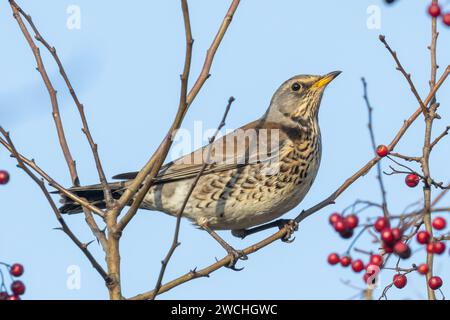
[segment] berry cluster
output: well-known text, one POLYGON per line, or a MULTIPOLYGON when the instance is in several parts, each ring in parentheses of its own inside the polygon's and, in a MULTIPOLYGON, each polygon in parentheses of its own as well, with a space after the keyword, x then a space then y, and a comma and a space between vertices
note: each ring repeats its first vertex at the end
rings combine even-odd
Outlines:
MULTIPOLYGON (((450 26, 450 12, 447 12, 445 14, 442 10, 440 5, 436 3, 431 3, 428 8, 428 13, 431 17, 436 18, 437 18, 441 17, 442 21, 446 26, 450 26)), ((395 0, 383 0, 388 4, 392 4, 397 1, 395 0)))
MULTIPOLYGON (((379 272, 385 268, 385 262, 391 254, 395 255, 400 261, 411 258, 412 253, 411 246, 411 234, 406 235, 407 226, 391 227, 391 223, 395 220, 382 217, 378 217, 375 221, 359 226, 363 228, 362 232, 369 230, 379 244, 380 255, 370 251, 356 250, 360 253, 369 254, 369 259, 365 262, 360 258, 354 259, 350 253, 352 248, 356 241, 357 236, 345 253, 341 255, 334 253, 329 254, 327 260, 330 265, 336 265, 340 264, 343 268, 351 266, 352 272, 359 273, 365 270, 363 279, 366 284, 369 284, 369 280, 375 272, 379 272)), ((354 229, 358 227, 359 218, 354 214, 345 215, 334 212, 329 217, 329 222, 342 238, 352 238, 354 229)), ((418 244, 424 247, 428 253, 441 255, 445 252, 446 246, 443 240, 448 235, 440 235, 432 237, 430 233, 425 230, 416 230, 414 234, 418 244)), ((399 268, 397 262, 397 267, 393 268, 387 268, 396 270, 396 274, 393 276, 392 285, 399 289, 404 288, 407 284, 407 274, 415 272, 420 275, 427 275, 429 271, 428 265, 424 263, 418 265, 414 264, 409 269, 399 268)), ((432 221, 432 226, 434 230, 441 231, 445 229, 447 224, 446 219, 442 217, 435 217, 432 221)), ((428 285, 432 290, 437 290, 442 286, 443 282, 439 276, 433 276, 428 280, 428 285)))
POLYGON ((345 217, 341 215, 338 213, 333 213, 329 218, 329 222, 333 227, 335 231, 339 233, 342 238, 347 239, 352 237, 353 235, 353 230, 357 227, 359 223, 359 218, 355 215, 349 215, 345 217))
POLYGON ((15 279, 22 276, 24 272, 24 268, 22 264, 16 263, 9 265, 5 263, 0 262, 0 265, 4 266, 7 270, 11 280, 11 284, 8 291, 8 289, 5 282, 5 278, 1 268, 0 269, 0 281, 1 279, 0 288, 0 300, 20 300, 20 296, 25 293, 25 286, 23 282, 19 280, 15 279))
POLYGON ((428 8, 428 13, 431 17, 436 18, 441 17, 442 19, 442 21, 445 25, 450 26, 450 12, 444 13, 442 11, 440 5, 436 3, 432 3, 428 8))

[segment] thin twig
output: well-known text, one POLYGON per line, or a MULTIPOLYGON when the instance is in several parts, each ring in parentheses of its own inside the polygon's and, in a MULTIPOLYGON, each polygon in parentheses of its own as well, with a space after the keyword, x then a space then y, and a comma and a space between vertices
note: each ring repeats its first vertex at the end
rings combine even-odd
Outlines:
POLYGON ((57 219, 61 226, 61 230, 74 242, 77 247, 81 250, 91 263, 94 268, 102 277, 106 283, 109 283, 110 279, 105 271, 88 249, 88 244, 82 243, 75 235, 68 226, 62 216, 52 198, 50 194, 46 188, 43 180, 38 178, 28 167, 23 161, 19 153, 15 147, 10 137, 9 133, 5 131, 1 126, 0 128, 0 132, 5 138, 8 144, 11 148, 13 154, 20 168, 37 184, 44 194, 52 209, 57 219))
MULTIPOLYGON (((22 162, 32 169, 41 177, 49 183, 49 185, 56 189, 60 193, 72 200, 81 206, 86 208, 93 212, 97 215, 103 218, 105 213, 100 209, 94 205, 83 199, 74 194, 67 189, 63 187, 59 184, 37 165, 34 159, 29 159, 25 157, 19 153, 17 154, 22 162)), ((8 142, 0 138, 0 143, 10 152, 13 157, 15 157, 12 147, 8 143, 8 142)))
POLYGON ((85 135, 90 146, 94 159, 99 177, 103 190, 107 207, 112 206, 113 200, 110 188, 107 181, 100 158, 98 152, 98 146, 94 141, 90 131, 84 109, 84 105, 80 102, 76 93, 70 81, 59 57, 56 51, 56 48, 51 46, 43 37, 38 30, 32 19, 33 18, 12 0, 11 3, 16 7, 19 12, 27 21, 31 27, 35 35, 35 39, 43 44, 45 48, 49 51, 57 64, 61 75, 64 80, 74 102, 79 112, 83 126, 82 131, 85 135))
MULTIPOLYGON (((172 138, 173 134, 180 126, 186 112, 188 108, 192 103, 194 99, 208 77, 211 66, 216 52, 230 24, 240 2, 240 0, 233 0, 223 21, 207 53, 203 67, 198 79, 187 96, 185 101, 181 101, 176 118, 168 133, 154 155, 139 173, 118 201, 114 214, 118 215, 118 211, 122 209, 127 204, 140 188, 140 189, 133 202, 134 204, 120 221, 117 227, 117 232, 122 231, 135 215, 139 205, 142 201, 150 188, 153 182, 154 177, 158 174, 160 168, 166 157, 172 143, 172 138)), ((188 72, 191 58, 192 41, 188 41, 187 46, 184 72, 188 72)), ((187 77, 182 77, 182 86, 187 86, 187 77)), ((186 29, 187 34, 190 30, 186 29)))
MULTIPOLYGON (((369 100, 367 87, 367 83, 365 78, 361 78, 363 86, 363 96, 368 112, 368 126, 372 148, 376 155, 377 144, 376 143, 374 131, 373 126, 373 122, 372 118, 373 108, 369 100)), ((377 161, 377 180, 378 180, 382 198, 382 207, 384 216, 387 220, 389 217, 389 213, 387 205, 386 195, 386 191, 382 175, 381 163, 377 161)))
POLYGON ((235 99, 232 97, 230 97, 221 121, 212 137, 211 136, 209 140, 209 144, 207 147, 207 151, 206 158, 201 168, 195 177, 181 206, 176 216, 176 223, 173 240, 170 248, 166 256, 162 262, 161 270, 160 271, 157 282, 153 291, 154 295, 150 298, 153 300, 157 295, 161 286, 164 274, 167 266, 173 254, 180 243, 178 242, 182 215, 187 204, 190 198, 192 193, 197 185, 200 178, 207 167, 210 163, 211 154, 211 150, 214 142, 218 134, 225 124, 226 119, 232 104, 235 99))
POLYGON ((14 0, 10 0, 10 4, 13 11, 13 15, 17 22, 32 51, 37 63, 37 69, 41 76, 44 82, 50 97, 52 108, 52 113, 56 128, 60 145, 69 169, 71 177, 72 183, 75 187, 79 185, 79 180, 75 162, 71 154, 66 138, 65 133, 60 115, 59 107, 57 97, 57 93, 53 86, 45 68, 39 49, 34 42, 22 19, 17 5, 14 0))
POLYGON ((397 65, 397 70, 401 72, 406 79, 410 87, 410 88, 417 100, 425 117, 429 116, 428 115, 428 112, 426 106, 427 104, 424 103, 421 98, 411 78, 411 74, 407 72, 406 71, 402 65, 400 61, 396 52, 392 50, 392 49, 388 43, 387 43, 385 35, 381 35, 380 34, 379 39, 385 46, 394 59, 397 65))
POLYGON ((450 130, 450 126, 447 126, 445 130, 437 137, 435 139, 430 145, 430 150, 432 150, 437 143, 448 134, 450 130))

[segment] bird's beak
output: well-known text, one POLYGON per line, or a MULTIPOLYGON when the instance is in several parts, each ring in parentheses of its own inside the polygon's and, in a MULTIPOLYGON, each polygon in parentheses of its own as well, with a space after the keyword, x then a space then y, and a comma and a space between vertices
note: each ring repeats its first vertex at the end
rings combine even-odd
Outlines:
POLYGON ((326 86, 340 74, 341 74, 341 71, 334 71, 327 74, 321 78, 316 82, 313 85, 314 88, 321 88, 326 86))

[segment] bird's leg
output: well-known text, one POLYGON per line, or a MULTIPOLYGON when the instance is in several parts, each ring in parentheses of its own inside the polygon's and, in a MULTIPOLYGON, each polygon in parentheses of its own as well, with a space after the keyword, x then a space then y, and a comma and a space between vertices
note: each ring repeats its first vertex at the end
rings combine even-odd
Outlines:
POLYGON ((232 259, 227 267, 235 271, 240 271, 244 268, 236 268, 235 266, 237 262, 239 259, 243 260, 247 260, 248 258, 242 250, 237 250, 235 249, 219 236, 215 231, 211 229, 208 225, 205 224, 200 226, 200 227, 211 235, 227 252, 231 257, 232 259))
POLYGON ((295 238, 291 239, 292 234, 298 229, 298 223, 293 220, 284 219, 280 219, 275 221, 262 225, 249 229, 232 230, 232 234, 237 237, 243 239, 247 236, 266 230, 276 227, 280 229, 288 225, 287 233, 281 240, 288 243, 292 242, 295 238))

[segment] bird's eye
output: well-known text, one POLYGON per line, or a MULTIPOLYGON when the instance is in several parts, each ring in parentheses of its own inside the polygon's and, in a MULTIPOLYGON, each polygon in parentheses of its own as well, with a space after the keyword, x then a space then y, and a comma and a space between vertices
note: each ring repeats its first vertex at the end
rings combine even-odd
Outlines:
POLYGON ((301 84, 300 84, 296 82, 292 84, 291 89, 294 91, 299 91, 301 88, 302 87, 301 84))

